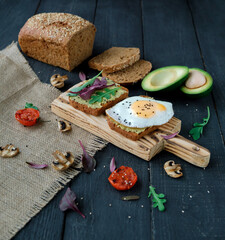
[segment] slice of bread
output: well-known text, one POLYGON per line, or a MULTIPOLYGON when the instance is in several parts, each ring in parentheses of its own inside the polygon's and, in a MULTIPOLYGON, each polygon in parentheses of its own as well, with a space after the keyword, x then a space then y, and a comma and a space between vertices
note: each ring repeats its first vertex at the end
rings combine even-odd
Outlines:
MULTIPOLYGON (((135 141, 148 134, 152 132, 157 129, 157 126, 149 127, 148 127, 144 129, 138 133, 125 130, 120 127, 120 124, 115 123, 108 115, 107 117, 107 121, 110 128, 115 131, 123 135, 123 136, 132 140, 135 141)), ((126 129, 129 129, 127 126, 126 129)))
MULTIPOLYGON (((100 103, 98 103, 98 105, 93 106, 92 104, 88 104, 88 101, 90 100, 83 100, 81 104, 80 100, 81 100, 79 96, 77 96, 78 101, 76 101, 76 97, 72 99, 69 96, 69 103, 75 108, 81 111, 91 115, 98 116, 104 113, 106 109, 107 109, 115 105, 115 104, 128 97, 128 93, 129 93, 128 89, 124 87, 121 87, 121 91, 117 98, 113 97, 113 99, 104 99, 104 102, 100 103)), ((97 90, 100 91, 102 90, 97 90)))
POLYGON ((119 71, 112 73, 107 73, 104 71, 103 70, 102 76, 106 77, 113 81, 122 85, 127 85, 138 82, 138 81, 143 79, 151 70, 152 69, 152 65, 151 62, 143 60, 139 60, 132 65, 119 71))
POLYGON ((140 49, 138 48, 134 48, 116 47, 112 47, 99 55, 91 59, 88 63, 89 67, 95 69, 100 70, 98 71, 104 70, 105 73, 110 73, 118 71, 123 69, 133 64, 139 60, 140 58, 140 49))

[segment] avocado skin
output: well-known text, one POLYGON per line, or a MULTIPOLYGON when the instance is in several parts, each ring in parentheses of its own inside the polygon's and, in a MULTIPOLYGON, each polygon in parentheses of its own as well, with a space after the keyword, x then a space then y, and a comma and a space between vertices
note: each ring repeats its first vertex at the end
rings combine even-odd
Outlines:
POLYGON ((157 69, 155 70, 163 69, 161 70, 168 68, 186 68, 187 72, 187 73, 183 78, 177 79, 179 80, 171 84, 170 85, 163 88, 158 89, 154 89, 146 88, 145 86, 145 82, 146 80, 144 79, 148 78, 149 74, 153 73, 152 72, 150 73, 146 76, 145 77, 142 81, 141 85, 142 87, 145 91, 154 92, 169 92, 174 90, 180 87, 185 81, 188 77, 189 73, 189 68, 185 66, 178 66, 174 65, 176 66, 168 66, 157 69))
POLYGON ((181 89, 181 92, 191 98, 197 98, 206 96, 212 91, 213 85, 213 80, 210 74, 207 72, 201 69, 197 68, 191 68, 188 70, 196 70, 200 72, 206 77, 207 81, 207 82, 204 86, 204 89, 202 89, 203 87, 200 87, 198 92, 193 92, 192 89, 188 89, 185 85, 181 86, 180 91, 181 89), (206 84, 209 87, 205 87, 206 84))

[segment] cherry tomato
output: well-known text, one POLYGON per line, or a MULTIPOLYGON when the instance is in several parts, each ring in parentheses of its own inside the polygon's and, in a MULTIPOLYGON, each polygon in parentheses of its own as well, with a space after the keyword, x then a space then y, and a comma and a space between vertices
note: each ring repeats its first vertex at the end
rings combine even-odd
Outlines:
POLYGON ((15 113, 15 116, 16 120, 20 122, 22 125, 27 126, 33 126, 37 121, 39 117, 39 111, 35 109, 31 108, 27 108, 19 110, 15 113))
POLYGON ((119 167, 119 168, 112 172, 108 179, 112 186, 118 190, 127 190, 133 187, 137 181, 137 179, 138 179, 136 174, 133 170, 132 168, 124 166, 119 167))

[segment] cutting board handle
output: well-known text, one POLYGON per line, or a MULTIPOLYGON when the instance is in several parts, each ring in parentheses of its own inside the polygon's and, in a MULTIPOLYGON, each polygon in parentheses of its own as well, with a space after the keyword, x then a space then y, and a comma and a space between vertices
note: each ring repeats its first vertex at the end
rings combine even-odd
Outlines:
POLYGON ((210 158, 210 154, 209 150, 185 138, 179 135, 176 135, 175 137, 168 140, 164 140, 164 150, 165 150, 175 155, 192 164, 199 167, 206 168, 209 163, 210 158))

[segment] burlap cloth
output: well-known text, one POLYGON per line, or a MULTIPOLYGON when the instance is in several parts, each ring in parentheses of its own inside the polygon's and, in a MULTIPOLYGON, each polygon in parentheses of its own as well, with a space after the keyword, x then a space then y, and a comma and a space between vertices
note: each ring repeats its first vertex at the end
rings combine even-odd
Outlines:
MULTIPOLYGON (((10 239, 35 215, 50 201, 59 190, 75 176, 80 172, 72 168, 64 172, 58 172, 50 166, 46 169, 40 170, 29 168, 25 161, 37 163, 46 163, 50 165, 53 159, 52 154, 55 150, 66 151, 70 151, 79 159, 82 153, 81 149, 78 143, 78 138, 82 141, 89 154, 94 155, 96 151, 103 148, 107 143, 73 124, 71 132, 62 133, 58 131, 57 122, 58 117, 51 112, 50 105, 53 100, 59 96, 60 91, 47 84, 41 83, 36 75, 18 49, 15 42, 0 52, 0 146, 4 146, 11 143, 20 149, 20 153, 14 158, 0 158, 0 239, 10 239), (24 108, 26 102, 31 102, 40 109, 40 121, 37 125, 30 127, 25 127, 15 120, 14 115, 16 110, 24 108)), ((61 211, 57 208, 56 211, 61 211)))

